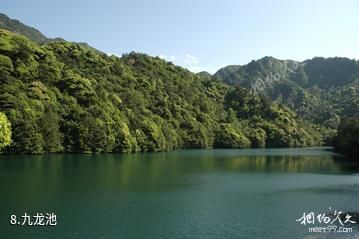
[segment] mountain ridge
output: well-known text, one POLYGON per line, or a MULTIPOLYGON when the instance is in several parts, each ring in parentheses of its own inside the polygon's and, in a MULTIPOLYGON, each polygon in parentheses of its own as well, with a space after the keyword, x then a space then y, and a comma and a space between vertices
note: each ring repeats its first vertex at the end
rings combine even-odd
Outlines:
POLYGON ((316 58, 302 62, 265 57, 244 65, 231 65, 221 69, 213 76, 206 72, 196 74, 159 58, 132 52, 121 57, 109 56, 82 44, 63 41, 37 42, 24 36, 24 29, 19 34, 0 29, 0 86, 0 109, 8 118, 14 130, 12 143, 6 150, 10 152, 27 153, 58 152, 116 152, 161 151, 179 148, 236 147, 294 147, 321 145, 324 141, 328 142, 335 132, 342 117, 359 115, 359 87, 358 62, 345 58, 316 58))
MULTIPOLYGON (((0 14, 0 28, 22 35, 23 35, 27 37, 33 41, 39 44, 44 44, 52 42, 63 41, 67 41, 64 39, 59 37, 53 38, 49 38, 46 36, 39 30, 33 27, 27 25, 18 20, 10 18, 10 17, 5 14, 1 13, 0 14)), ((102 53, 101 51, 95 48, 84 42, 76 42, 76 43, 81 45, 86 48, 102 53)))
POLYGON ((304 118, 312 121, 316 123, 321 123, 330 128, 335 129, 339 124, 340 117, 351 116, 356 116, 359 111, 359 105, 356 100, 359 96, 358 94, 359 90, 357 82, 359 81, 359 62, 353 59, 342 57, 335 57, 331 58, 317 57, 300 62, 289 60, 281 60, 271 57, 264 57, 236 68, 232 66, 224 67, 217 72, 212 76, 230 85, 244 87, 254 93, 264 94, 274 101, 287 106, 304 118), (347 102, 349 107, 341 102, 347 102))

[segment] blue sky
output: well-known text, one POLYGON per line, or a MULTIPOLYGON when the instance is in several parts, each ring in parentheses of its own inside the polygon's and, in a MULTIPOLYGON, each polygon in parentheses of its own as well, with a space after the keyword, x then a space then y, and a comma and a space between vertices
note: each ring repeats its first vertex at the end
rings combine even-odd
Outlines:
POLYGON ((222 0, 106 0, 99 1, 89 0, 63 0, 59 1, 39 0, 1 0, 0 12, 36 28, 49 37, 62 37, 70 41, 86 42, 104 52, 120 55, 127 52, 134 51, 146 53, 155 56, 160 56, 196 72, 206 70, 213 73, 221 67, 231 64, 245 64, 254 59, 258 59, 265 56, 271 56, 281 59, 303 60, 317 56, 331 57, 338 56, 359 59, 359 1, 353 0, 304 0, 300 1, 288 0, 264 0, 260 1, 222 0))

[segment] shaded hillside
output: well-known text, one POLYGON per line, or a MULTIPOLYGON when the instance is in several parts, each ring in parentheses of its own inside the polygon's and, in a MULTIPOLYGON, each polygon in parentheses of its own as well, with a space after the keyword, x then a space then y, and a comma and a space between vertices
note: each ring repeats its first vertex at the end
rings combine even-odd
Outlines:
POLYGON ((214 76, 226 83, 233 86, 240 86, 249 89, 251 92, 264 94, 276 102, 287 106, 296 112, 300 116, 317 124, 322 125, 329 129, 334 129, 338 126, 340 117, 357 115, 359 110, 358 94, 359 62, 345 58, 322 58, 318 57, 303 62, 299 62, 288 60, 278 60, 272 57, 265 57, 261 59, 240 67, 229 66, 218 71, 214 76))
POLYGON ((338 129, 338 133, 334 139, 334 145, 336 150, 341 153, 345 155, 350 159, 352 159, 358 161, 359 149, 359 117, 349 117, 342 120, 340 125, 338 129))
MULTIPOLYGON (((214 74, 214 78, 215 77, 220 80, 224 81, 229 84, 232 85, 232 82, 227 82, 227 80, 233 79, 235 78, 231 77, 231 74, 239 70, 241 66, 237 65, 228 65, 230 66, 226 66, 226 67, 219 70, 214 74)), ((233 82, 233 85, 235 85, 235 82, 233 82)))
MULTIPOLYGON (((24 24, 18 20, 9 18, 7 15, 0 13, 0 28, 25 36, 31 40, 39 44, 44 44, 49 43, 55 41, 65 41, 64 39, 60 38, 49 38, 44 35, 38 30, 32 27, 28 26, 24 24)), ((99 53, 101 53, 100 51, 92 47, 86 43, 80 42, 82 43, 77 43, 88 49, 93 50, 99 53)))
POLYGON ((197 76, 208 79, 213 77, 212 76, 212 75, 206 71, 204 71, 196 73, 197 76))
POLYGON ((50 41, 51 40, 44 35, 38 30, 32 27, 30 27, 24 24, 17 20, 9 18, 7 15, 0 13, 0 28, 8 30, 18 34, 24 35, 25 36, 37 43, 42 44, 50 41))

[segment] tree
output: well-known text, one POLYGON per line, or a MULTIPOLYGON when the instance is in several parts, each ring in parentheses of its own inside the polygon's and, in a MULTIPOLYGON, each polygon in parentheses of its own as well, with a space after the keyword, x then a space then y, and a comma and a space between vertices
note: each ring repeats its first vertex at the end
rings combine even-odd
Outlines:
POLYGON ((11 125, 6 116, 6 115, 0 112, 0 150, 4 148, 9 145, 10 145, 11 141, 11 125))
POLYGON ((44 142, 44 152, 61 152, 62 150, 61 142, 62 140, 62 136, 59 130, 59 123, 58 116, 55 110, 52 105, 46 105, 45 108, 43 115, 40 120, 40 128, 44 142))
POLYGON ((353 158, 358 157, 359 153, 359 117, 353 117, 351 118, 346 118, 342 120, 340 126, 339 126, 337 135, 334 140, 334 145, 337 151, 346 155, 350 158, 353 158))
POLYGON ((251 143, 249 139, 242 133, 240 129, 236 128, 235 128, 229 124, 222 124, 216 135, 215 141, 214 143, 215 147, 224 148, 247 148, 249 147, 251 143))

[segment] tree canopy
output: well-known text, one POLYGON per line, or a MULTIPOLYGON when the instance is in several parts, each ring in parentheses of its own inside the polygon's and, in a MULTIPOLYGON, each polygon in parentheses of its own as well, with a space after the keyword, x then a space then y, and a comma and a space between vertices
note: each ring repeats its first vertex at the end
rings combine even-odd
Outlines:
POLYGON ((183 148, 236 147, 295 147, 319 145, 323 143, 322 135, 317 126, 300 118, 291 109, 272 102, 266 97, 254 94, 243 88, 229 86, 213 78, 198 76, 185 69, 159 58, 132 52, 121 57, 111 56, 97 52, 76 43, 60 42, 51 42, 40 46, 25 37, 0 29, 0 111, 4 112, 12 126, 12 143, 3 150, 8 152, 29 153, 64 152, 117 152, 126 153, 140 151, 162 151, 183 148))
POLYGON ((0 113, 0 150, 9 145, 10 145, 11 141, 11 125, 6 116, 6 115, 1 112, 0 113))
POLYGON ((356 160, 358 159, 359 151, 359 117, 352 117, 348 118, 344 118, 341 122, 339 127, 337 135, 334 140, 334 145, 337 151, 349 157, 354 159, 356 156, 356 160))

